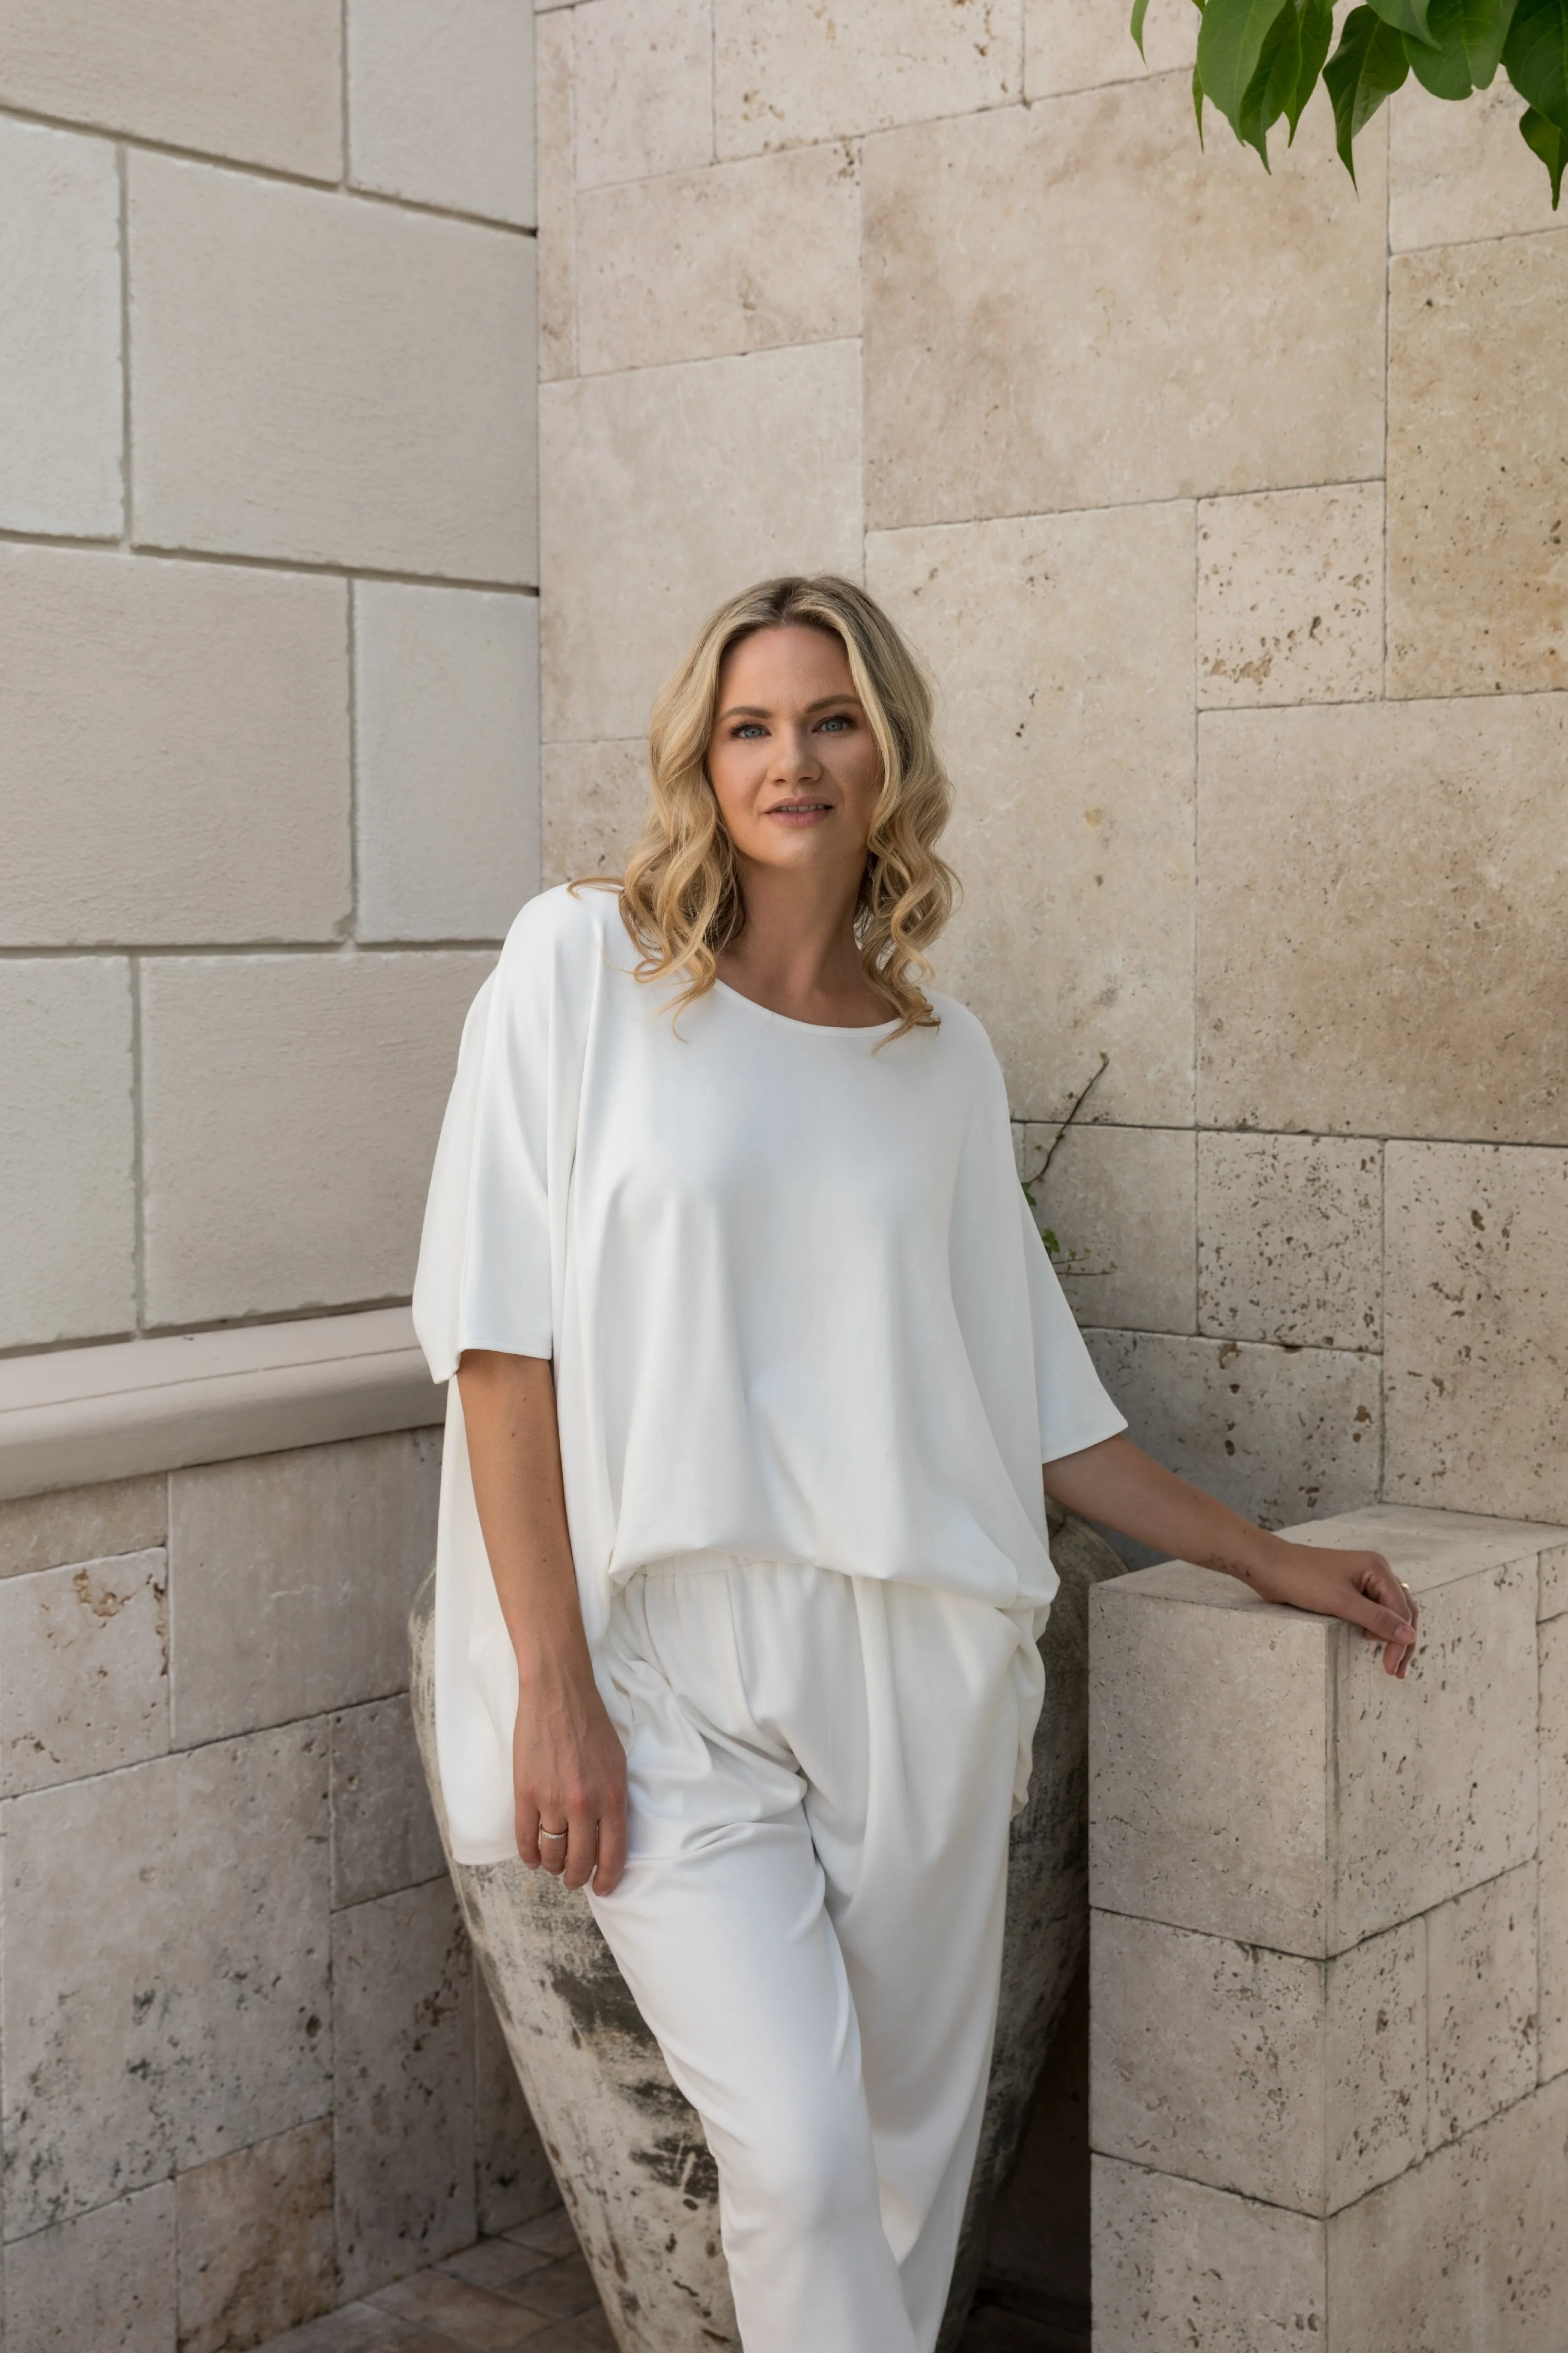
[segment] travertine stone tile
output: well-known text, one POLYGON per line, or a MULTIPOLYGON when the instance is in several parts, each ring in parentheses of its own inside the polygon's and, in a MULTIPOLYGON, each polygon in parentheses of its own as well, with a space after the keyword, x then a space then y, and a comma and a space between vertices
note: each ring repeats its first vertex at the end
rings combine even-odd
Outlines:
POLYGON ((1060 1248, 1053 1261, 1075 1314, 1085 1325, 1191 1333, 1194 1328, 1194 1140, 1192 1131, 1074 1124, 1062 1131, 1050 1124, 1023 1124, 1021 1175, 1026 1179, 1050 1156, 1047 1169, 1032 1186, 1037 1221, 1055 1234, 1060 1248))
POLYGON ((526 388, 536 368, 531 240, 497 230, 139 153, 129 157, 132 417, 137 536, 142 543, 438 575, 502 584, 535 579, 535 460, 526 388))
POLYGON ((300 1725, 23 1797, 9 1805, 5 1836, 5 2116, 7 2230, 21 2235, 326 2113, 332 2100, 328 1958, 327 1746, 323 1726, 300 1725))
MULTIPOLYGON (((331 1724, 334 1906, 347 1906, 440 1876, 445 1867, 440 1841, 415 1740, 407 1697, 403 1693, 334 1714, 331 1724)), ((420 1495, 416 1515, 430 1536, 433 1495, 420 1495)), ((391 1612, 383 1644, 391 1652, 391 1612)))
POLYGON ((537 200, 537 275, 539 374, 542 381, 575 374, 574 155, 574 16, 551 14, 538 17, 535 29, 537 200))
POLYGON ((577 293, 580 364, 584 374, 854 336, 859 330, 859 212, 858 168, 853 150, 837 143, 583 193, 577 203, 577 293))
POLYGON ((10 1346, 127 1332, 135 1318, 132 1003, 129 969, 123 959, 107 958, 0 961, 0 1027, 7 1048, 0 1084, 0 1217, 10 1232, 27 1236, 27 1250, 10 1248, 0 1260, 0 1345, 10 1346))
POLYGON ((167 1531, 167 1482, 162 1473, 0 1502, 0 1578, 62 1565, 143 1551, 164 1544, 167 1531))
MULTIPOLYGON (((1200 1118, 1205 1125, 1364 1135, 1476 1135, 1529 1142, 1568 1141, 1568 1000, 1541 985, 1559 954, 1562 776, 1568 755, 1568 695, 1204 714, 1199 724, 1197 964, 1200 1118)), ((1501 1509, 1531 1509, 1522 1494, 1510 1493, 1501 1509)))
POLYGON ((1111 1910, 1310 1957, 1328 1950, 1329 1628, 1324 1620, 1261 1603, 1236 1581, 1195 1567, 1165 1567, 1102 1585, 1091 1598, 1090 1882, 1093 1903, 1111 1910))
POLYGON ((1198 17, 1184 0, 1152 0, 1143 28, 1142 57, 1130 35, 1127 11, 1111 0, 1025 0, 1025 95, 1029 100, 1113 82, 1142 79, 1150 73, 1192 67, 1195 53, 1198 17))
POLYGON ((1568 567, 1563 549, 1563 436, 1561 376, 1552 356, 1568 334, 1568 242, 1554 231, 1396 257, 1390 266, 1388 426, 1388 691, 1400 695, 1483 693, 1568 687, 1568 567), (1448 461, 1458 436, 1466 452, 1462 467, 1448 461))
POLYGON ((329 2311, 336 2299, 332 2190, 332 2128, 327 2117, 185 2171, 178 2179, 179 2335, 180 2353, 226 2353, 236 2344, 249 2345, 329 2311))
POLYGON ((1459 108, 1435 99, 1412 76, 1390 104, 1389 229, 1392 250, 1458 244, 1562 226, 1561 212, 1553 220, 1548 175, 1521 136, 1519 125, 1525 103, 1500 72, 1487 91, 1477 91, 1459 108))
POLYGON ((1543 2081, 1568 2072, 1568 1620, 1565 1616, 1542 1628, 1540 1634, 1540 1965, 1541 1978, 1540 2072, 1543 2081))
POLYGON ((12 2242, 5 2250, 5 2342, 11 2353, 86 2353, 86 2348, 114 2348, 116 2353, 169 2353, 176 2336, 175 2194, 173 2182, 164 2181, 12 2242))
POLYGON ((649 794, 646 740, 641 737, 613 742, 546 744, 542 751, 542 887, 546 888, 588 874, 619 875, 642 822, 649 794))
POLYGON ((350 908, 346 591, 342 581, 208 564, 140 561, 121 553, 0 546, 0 632, 10 676, 0 685, 0 789, 18 813, 18 828, 0 877, 0 938, 14 945, 331 939, 345 926, 350 908))
POLYGON ((503 935, 524 899, 539 887, 538 599, 534 596, 362 581, 354 588, 359 936, 368 940, 494 938, 503 935), (454 808, 454 779, 460 779, 460 822, 454 808))
POLYGON ((1568 1544, 1552 1546, 1542 1554, 1540 1561, 1540 1590, 1538 1612, 1543 1621, 1568 1610, 1568 1544))
POLYGON ((1197 1137, 1198 1324, 1205 1335, 1299 1345, 1376 1350, 1382 1339, 1382 1147, 1375 1140, 1206 1132, 1197 1137))
POLYGON ((1192 628, 1193 512, 1174 505, 1038 516, 870 536, 867 580, 932 666, 940 691, 939 736, 954 773, 957 813, 942 847, 964 883, 964 904, 935 951, 939 984, 968 1003, 986 1025, 1005 1072, 1015 1116, 1059 1120, 1108 1054, 1110 1061, 1084 1103, 1084 1119, 1174 1127, 1192 1120, 1192 723, 1188 665, 1192 628))
POLYGON ((166 1556, 158 1550, 39 1571, 0 1583, 0 1797, 10 1797, 162 1755, 169 1746, 166 1556))
POLYGON ((1325 2200, 1324 1967, 1319 1962, 1097 1910, 1091 1921, 1090 2139, 1095 2152, 1218 2187, 1235 2189, 1304 2213, 1322 2212, 1325 2200))
POLYGON ((191 0, 141 0, 131 14, 113 0, 6 0, 0 97, 26 109, 322 179, 337 179, 342 166, 341 0, 269 0, 262 15, 231 0, 194 6, 191 0))
POLYGON ((1530 1576, 1543 1545, 1563 1532, 1552 1524, 1380 1503, 1338 1514, 1331 1523, 1308 1522, 1279 1531, 1294 1542, 1380 1551, 1417 1596, 1427 1596, 1442 1587, 1498 1568, 1515 1565, 1530 1576))
POLYGON ((107 142, 16 121, 0 121, 0 525, 15 530, 79 535, 114 536, 121 524, 121 405, 118 179, 113 152, 107 142))
MULTIPOLYGON (((179 1471, 171 1475, 170 1523, 174 1740, 181 1747, 398 1692, 408 1677, 405 1621, 409 1603, 434 1555, 439 1454, 437 1433, 422 1431, 375 1437, 179 1471)), ((398 1802, 367 1817, 368 1792, 356 1799, 341 1776, 376 1735, 363 1725, 344 1731, 339 1788, 344 1886, 388 1868, 405 1835, 393 1828, 398 1802)), ((375 1760, 385 1767, 396 1736, 384 1725, 375 1760)))
POLYGON ((1328 2284, 1335 2353, 1557 2353, 1568 2297, 1568 2208, 1562 2192, 1563 2149, 1568 2134, 1568 2078, 1518 2104, 1335 2218, 1328 2227, 1328 2284))
POLYGON ((1381 692, 1383 664, 1384 527, 1382 482, 1365 482, 1205 501, 1198 510, 1197 656, 1199 701, 1209 708, 1366 700, 1381 692))
POLYGON ((1337 1633, 1334 1654, 1337 1754, 1335 1943, 1341 1949, 1496 1876, 1534 1855, 1537 1836, 1535 1563, 1530 1558, 1451 1582, 1422 1596, 1422 1640, 1406 1680, 1387 1676, 1378 1649, 1352 1629, 1337 1633))
POLYGON ((1533 1860, 1436 1908, 1426 1918, 1429 1998, 1430 2138, 1433 2145, 1456 2138, 1535 2088, 1539 2038, 1537 1865, 1533 1860))
POLYGON ((714 0, 714 72, 717 151, 721 157, 743 155, 1011 103, 1023 94, 1023 0, 941 0, 913 18, 899 0, 864 0, 853 10, 837 11, 814 0, 714 0))
POLYGON ((408 1295, 430 1168, 465 1012, 494 961, 488 952, 353 955, 150 959, 142 967, 142 1013, 147 1317, 153 1324, 178 1324, 246 1314, 285 1314, 408 1295))
MULTIPOLYGON (((1568 1463, 1563 1449, 1563 1370, 1553 1335, 1568 1314, 1568 1255, 1563 1248, 1568 1206, 1568 1152, 1395 1143, 1387 1151, 1385 1258, 1387 1416, 1386 1493, 1394 1500, 1467 1510, 1521 1513, 1543 1520, 1568 1520, 1568 1463)), ((1539 996, 1544 1014, 1552 991, 1539 996)))
POLYGON ((1132 1439, 1162 1462, 1266 1527, 1348 1510, 1374 1495, 1378 1480, 1379 1393, 1376 1358, 1336 1350, 1303 1350, 1153 1334, 1091 1331, 1086 1336, 1102 1379, 1129 1421, 1132 1439))
MULTIPOLYGON (((399 2332, 384 2312, 358 2299, 319 2320, 310 2322, 271 2341, 263 2353, 406 2353, 405 2333, 399 2332)), ((422 2346, 416 2344, 413 2353, 434 2353, 428 2340, 422 2346)), ((447 2345, 440 2345, 438 2353, 447 2353, 447 2345)), ((544 2348, 544 2353, 554 2353, 554 2348, 544 2348)))
POLYGON ((576 181, 584 187, 700 167, 713 159, 713 77, 711 0, 587 0, 573 11, 576 181))
POLYGON ((531 15, 513 0, 350 0, 346 10, 350 179, 353 185, 517 224, 533 223, 533 26, 531 15))
POLYGON ((867 512, 875 527, 1366 479, 1382 467, 1384 350, 1384 143, 1375 121, 1358 146, 1359 202, 1328 140, 1304 138, 1269 177, 1228 137, 1197 145, 1186 77, 1175 75, 894 132, 867 141, 864 155, 867 512))
POLYGON ((542 602, 543 733, 548 741, 625 738, 643 733, 653 695, 709 611, 749 581, 788 570, 836 570, 858 578, 862 571, 859 356, 857 343, 844 341, 541 387, 542 564, 552 590, 542 602), (757 497, 756 469, 759 450, 768 452, 768 496, 757 497))
POLYGON ((1256 2353, 1322 2340, 1327 2320, 1322 2222, 1269 2205, 1098 2156, 1092 2164, 1095 2353, 1152 2353, 1152 2348, 1190 2345, 1208 2353, 1256 2353))
POLYGON ((1420 1920, 1401 1924, 1327 1962, 1326 2127, 1327 2211, 1333 2212, 1419 2161, 1425 2153, 1427 2111, 1427 2002, 1426 1926, 1420 1920))
POLYGON ((560 2193, 517 2078, 489 1995, 477 1971, 475 1975, 475 2159, 477 2229, 487 2237, 513 2228, 558 2206, 560 2193))
POLYGON ((356 2296, 472 2242, 475 2234, 472 1978, 469 1949, 450 1885, 445 1879, 338 1913, 332 1921, 337 2233, 342 2291, 356 2296))

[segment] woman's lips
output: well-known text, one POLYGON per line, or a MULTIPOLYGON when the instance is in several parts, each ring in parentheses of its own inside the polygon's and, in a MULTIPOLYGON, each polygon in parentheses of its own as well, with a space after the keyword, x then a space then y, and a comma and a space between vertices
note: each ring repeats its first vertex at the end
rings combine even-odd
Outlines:
POLYGON ((776 804, 763 814, 789 826, 804 826, 816 822, 832 813, 831 805, 817 802, 801 804, 776 804))

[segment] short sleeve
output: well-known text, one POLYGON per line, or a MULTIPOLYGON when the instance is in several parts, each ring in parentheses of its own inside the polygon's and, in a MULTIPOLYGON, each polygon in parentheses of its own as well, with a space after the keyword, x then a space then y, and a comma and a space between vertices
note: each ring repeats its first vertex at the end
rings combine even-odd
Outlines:
POLYGON ((500 965, 480 989, 466 1022, 428 1192, 413 1302, 415 1329, 436 1381, 450 1378, 464 1350, 475 1347, 549 1358, 554 1347, 553 1276, 562 1192, 560 1166, 569 1120, 562 1118, 562 1023, 556 970, 556 929, 537 900, 523 910, 509 936, 500 965))
POLYGON ((1022 1186, 1016 1188, 1027 1275, 1040 1419, 1040 1461, 1045 1464, 1126 1430, 1128 1423, 1102 1385, 1029 1209, 1022 1186))

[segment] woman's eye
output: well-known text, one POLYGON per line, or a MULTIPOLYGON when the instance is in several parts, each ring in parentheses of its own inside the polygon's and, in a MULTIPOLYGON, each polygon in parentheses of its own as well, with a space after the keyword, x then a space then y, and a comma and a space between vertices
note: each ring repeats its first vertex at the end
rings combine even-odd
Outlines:
POLYGON ((737 740, 744 740, 763 734, 764 731, 760 723, 742 723, 733 731, 737 740))
POLYGON ((852 723, 846 714, 836 714, 828 717, 822 723, 825 730, 847 731, 852 723))

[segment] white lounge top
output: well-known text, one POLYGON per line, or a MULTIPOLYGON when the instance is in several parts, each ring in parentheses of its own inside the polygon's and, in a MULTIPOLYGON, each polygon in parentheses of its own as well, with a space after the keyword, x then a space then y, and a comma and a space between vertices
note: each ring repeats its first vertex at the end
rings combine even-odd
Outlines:
POLYGON ((1020 1803, 1042 1680, 1034 1644, 1058 1582, 1048 1554, 1040 1466, 1127 1428, 1099 1378, 1025 1201, 1015 1168, 1005 1082, 983 1026, 962 1004, 931 991, 940 1029, 828 1028, 778 1016, 720 983, 670 1021, 671 987, 639 982, 614 892, 559 887, 526 903, 468 1018, 430 1187, 414 1297, 414 1322, 434 1378, 449 1382, 437 1554, 435 1661, 437 1758, 455 1854, 470 1862, 514 1854, 510 1756, 518 1675, 477 1520, 455 1368, 470 1346, 552 1358, 568 1524, 590 1647, 604 1635, 614 1585, 650 1563, 700 1553, 810 1565, 951 1589, 994 1605, 1019 1625, 1020 1803))

